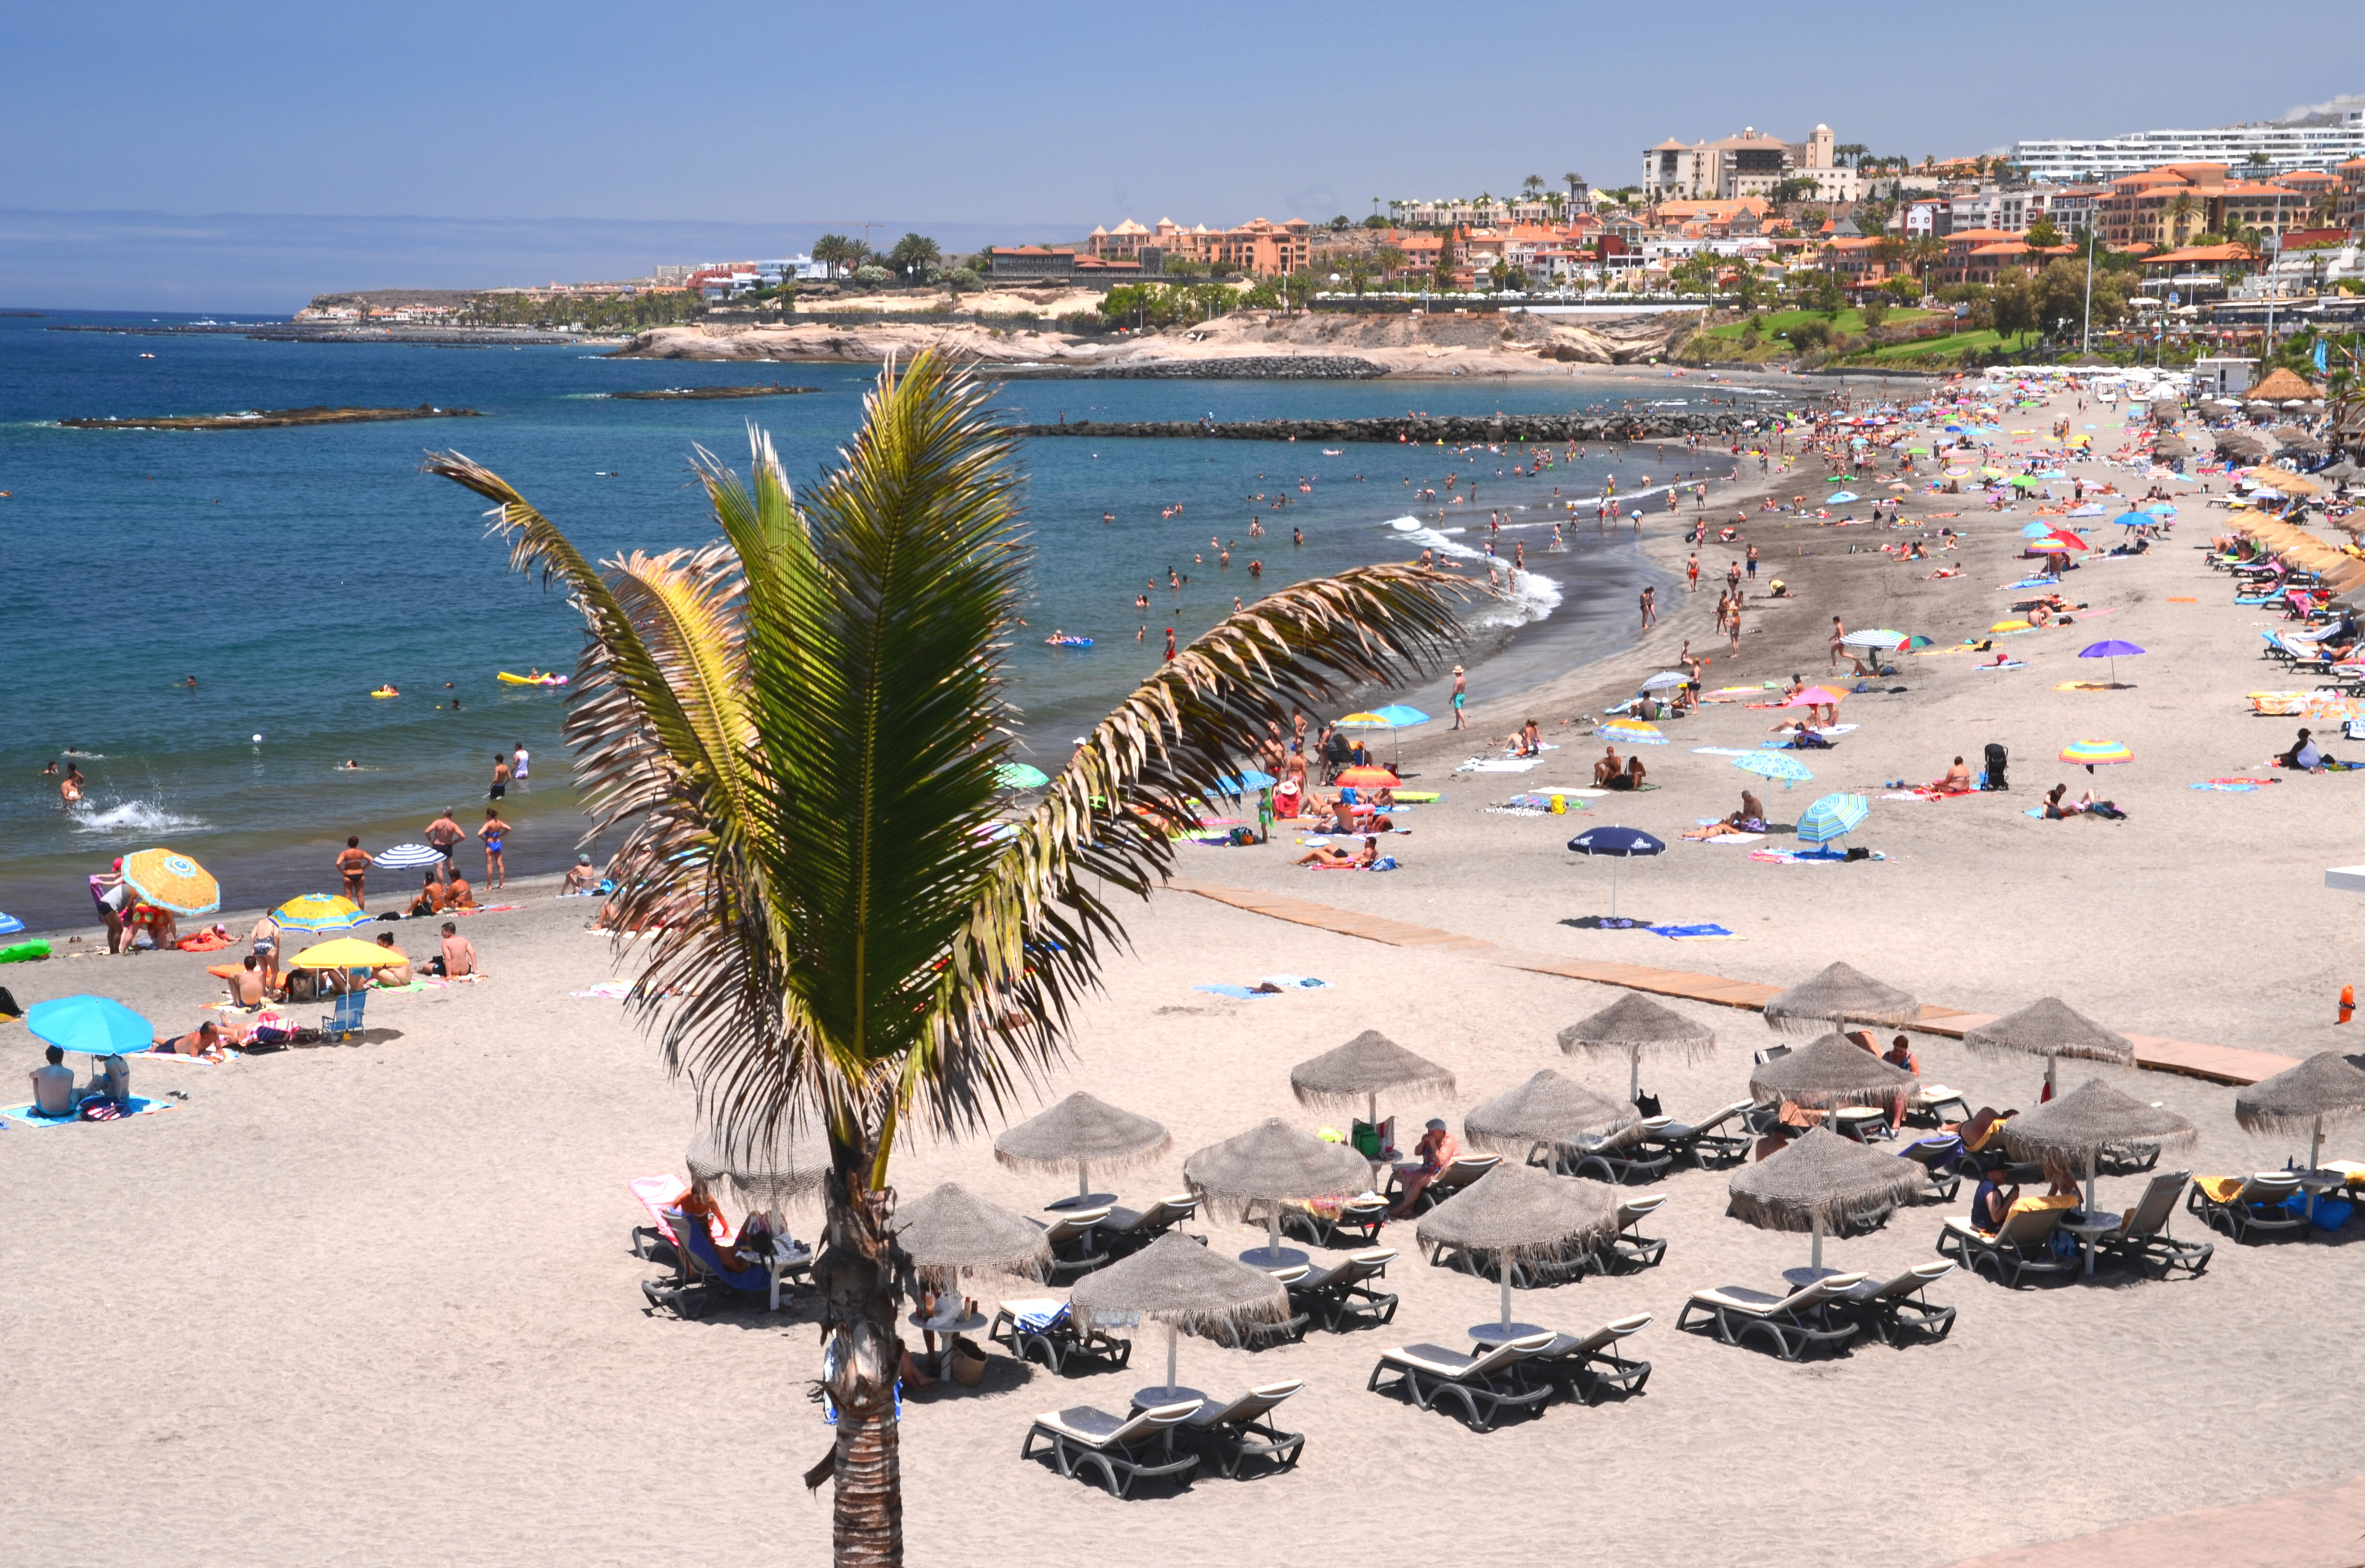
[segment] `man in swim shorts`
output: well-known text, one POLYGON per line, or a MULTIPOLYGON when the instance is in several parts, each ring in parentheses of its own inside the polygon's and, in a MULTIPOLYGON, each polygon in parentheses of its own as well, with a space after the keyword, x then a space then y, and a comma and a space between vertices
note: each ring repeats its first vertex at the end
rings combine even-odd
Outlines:
POLYGON ((488 800, 498 801, 505 797, 509 784, 514 777, 512 768, 506 757, 498 752, 493 755, 494 767, 488 791, 488 800))
POLYGON ((448 809, 424 830, 423 835, 427 843, 443 855, 447 866, 454 864, 454 846, 467 835, 453 818, 448 809))

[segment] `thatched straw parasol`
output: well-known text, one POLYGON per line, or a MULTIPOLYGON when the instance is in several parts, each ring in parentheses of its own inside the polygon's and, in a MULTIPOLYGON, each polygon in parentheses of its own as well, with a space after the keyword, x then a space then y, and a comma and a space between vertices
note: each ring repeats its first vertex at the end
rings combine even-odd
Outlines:
POLYGON ((1166 1128, 1153 1120, 1114 1107, 1087 1093, 1076 1092, 1026 1121, 1003 1132, 994 1142, 995 1159, 1005 1165, 1022 1168, 1059 1168, 1073 1163, 1078 1172, 1077 1206, 1088 1206, 1097 1196, 1089 1188, 1089 1168, 1122 1169, 1149 1162, 1166 1150, 1171 1142, 1166 1128))
POLYGON ((1754 1067, 1750 1081, 1753 1096, 1826 1108, 1890 1103, 1915 1085, 1915 1075, 1877 1057, 1840 1035, 1828 1034, 1789 1054, 1754 1067))
POLYGON ((2095 1024, 2057 998, 2047 997, 1992 1022, 1966 1031, 1962 1040, 1974 1052, 2041 1055, 2046 1058, 2046 1081, 2049 1088, 2056 1085, 2056 1060, 2062 1056, 2131 1067, 2135 1055, 2133 1044, 2124 1036, 2095 1024))
POLYGON ((1465 1138, 1474 1148, 1521 1159, 1538 1143, 1574 1145, 1587 1135, 1609 1135, 1634 1125, 1639 1119, 1634 1107, 1613 1102, 1550 1069, 1541 1070, 1520 1085, 1472 1109, 1464 1117, 1465 1138))
POLYGON ((1070 1309, 1089 1326, 1124 1327, 1141 1319, 1164 1324, 1168 1329, 1167 1382, 1163 1391, 1171 1404, 1192 1396, 1176 1383, 1176 1339, 1179 1333, 1221 1333, 1256 1325, 1286 1322, 1290 1315, 1286 1289, 1274 1276, 1217 1254, 1178 1233, 1169 1231, 1135 1254, 1080 1280, 1070 1293, 1070 1309))
POLYGON ((1183 1178, 1188 1188, 1212 1215, 1244 1217, 1254 1205, 1264 1205, 1269 1239, 1261 1261, 1267 1266, 1281 1267, 1285 1255, 1279 1243, 1279 1210, 1281 1204, 1353 1196, 1371 1186, 1370 1163, 1352 1148, 1324 1141, 1274 1118, 1270 1118, 1247 1132, 1193 1152, 1183 1162, 1183 1178))
POLYGON ((1607 1008, 1561 1031, 1557 1037, 1561 1048, 1568 1054, 1621 1052, 1630 1057, 1630 1102, 1639 1097, 1639 1061, 1643 1051, 1674 1056, 1688 1060, 1703 1059, 1712 1054, 1716 1040, 1712 1030, 1640 993, 1629 991, 1607 1008))
POLYGON ((2007 1148, 2016 1159, 2041 1160, 2054 1175, 2071 1175, 2082 1170, 2087 1187, 2086 1206, 2090 1213, 2095 1207, 2095 1166, 2100 1154, 2108 1146, 2135 1142, 2185 1146, 2198 1137, 2194 1126, 2180 1114, 2133 1098, 2095 1079, 2003 1124, 2007 1148))
POLYGON ((1619 1230, 1619 1202, 1611 1188, 1602 1182, 1555 1176, 1524 1164, 1500 1164, 1421 1218, 1416 1231, 1418 1241, 1433 1249, 1449 1246, 1494 1256, 1500 1279, 1502 1327, 1511 1329, 1510 1294, 1513 1266, 1522 1262, 1560 1261, 1591 1251, 1619 1230))
POLYGON ((1001 1274, 1040 1280, 1052 1257, 1045 1229, 1033 1222, 979 1198, 957 1183, 948 1182, 897 1210, 889 1226, 924 1280, 939 1289, 965 1277, 1001 1274))
POLYGON ((2162 438, 2155 442, 2152 448, 2152 454, 2155 459, 2165 462, 2190 458, 2192 454, 2192 448, 2180 437, 2170 435, 2162 438))
POLYGON ((747 1207, 767 1210, 777 1221, 780 1209, 791 1202, 819 1193, 831 1174, 831 1157, 825 1135, 810 1122, 784 1121, 769 1135, 701 1126, 694 1132, 685 1159, 692 1178, 707 1184, 726 1181, 747 1207))
POLYGON ((1788 1033, 1810 1034, 1826 1028, 1837 1029, 1846 1021, 1902 1027, 1917 1022, 1922 1006, 1911 995, 1865 975, 1844 962, 1834 962, 1815 977, 1776 995, 1765 1004, 1764 1015, 1770 1027, 1788 1033))
POLYGON ((1821 1270, 1823 1230, 1877 1224, 1900 1204, 1911 1201, 1923 1176, 1919 1165, 1818 1127, 1761 1162, 1742 1168, 1729 1182, 1729 1214, 1760 1228, 1812 1233, 1811 1268, 1821 1270))
POLYGON ((2218 454, 2253 461, 2264 459, 2272 450, 2267 441, 2247 430, 2231 430, 2216 433, 2214 444, 2218 454))
POLYGON ((1307 1106, 1351 1110, 1358 1103, 1365 1103, 1368 1121, 1377 1126, 1376 1100, 1380 1092, 1454 1094, 1455 1081, 1451 1071, 1399 1046, 1375 1031, 1366 1029, 1345 1045, 1293 1067, 1290 1076, 1293 1091, 1299 1103, 1307 1106))
POLYGON ((2260 1081, 2237 1093, 2235 1104, 2236 1119, 2247 1131, 2262 1134, 2294 1133, 2303 1126, 2311 1131, 2309 1170, 2316 1169, 2325 1123, 2354 1121, 2365 1116, 2365 1073, 2338 1051, 2315 1054, 2294 1067, 2260 1081))

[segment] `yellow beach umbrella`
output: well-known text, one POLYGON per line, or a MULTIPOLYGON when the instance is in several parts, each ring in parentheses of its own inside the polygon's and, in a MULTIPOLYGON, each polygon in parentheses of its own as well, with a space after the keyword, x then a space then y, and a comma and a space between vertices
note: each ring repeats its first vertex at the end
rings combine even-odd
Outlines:
POLYGON ((371 917, 352 901, 340 895, 311 893, 291 899, 274 911, 273 918, 283 929, 315 932, 344 929, 367 922, 371 917))
POLYGON ((353 969, 384 967, 408 962, 408 956, 404 952, 352 937, 340 937, 302 949, 293 961, 295 966, 312 969, 353 969))
POLYGON ((138 851, 123 859, 123 878, 142 902, 185 918, 217 912, 221 900, 218 881, 193 859, 163 847, 138 851))

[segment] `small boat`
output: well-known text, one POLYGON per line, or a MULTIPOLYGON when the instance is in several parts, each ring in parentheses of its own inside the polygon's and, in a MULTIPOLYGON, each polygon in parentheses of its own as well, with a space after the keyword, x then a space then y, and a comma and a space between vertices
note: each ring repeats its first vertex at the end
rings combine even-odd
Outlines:
POLYGON ((497 677, 501 682, 515 685, 527 685, 549 687, 566 685, 568 678, 564 675, 535 673, 521 676, 507 671, 499 671, 497 677))
POLYGON ((372 690, 369 694, 372 698, 380 699, 397 698, 399 694, 398 689, 388 685, 372 690))

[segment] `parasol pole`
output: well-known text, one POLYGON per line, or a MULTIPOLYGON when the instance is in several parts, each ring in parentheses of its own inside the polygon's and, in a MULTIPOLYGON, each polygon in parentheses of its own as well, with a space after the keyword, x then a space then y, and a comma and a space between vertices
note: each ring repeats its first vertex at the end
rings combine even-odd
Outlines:
POLYGON ((1639 1070, 1640 1046, 1630 1047, 1630 1103, 1639 1102, 1639 1070))
POLYGON ((1819 1213, 1810 1219, 1810 1226, 1812 1234, 1811 1246, 1810 1267, 1819 1272, 1822 1268, 1822 1252, 1823 1230, 1821 1218, 1819 1213))
POLYGON ((1174 1324, 1169 1323, 1166 1393, 1171 1400, 1177 1389, 1177 1357, 1178 1329, 1174 1324))
POLYGON ((1279 1208, 1279 1200, 1271 1200, 1268 1208, 1268 1258, 1277 1264, 1281 1254, 1278 1214, 1279 1208))
POLYGON ((1089 1196, 1091 1192, 1089 1184, 1087 1162, 1082 1160, 1078 1162, 1079 1176, 1078 1197, 1081 1200, 1089 1196))
POLYGON ((1496 1259, 1500 1282, 1501 1326, 1508 1329, 1511 1323, 1511 1287, 1510 1277, 1511 1266, 1508 1258, 1499 1254, 1496 1259))

